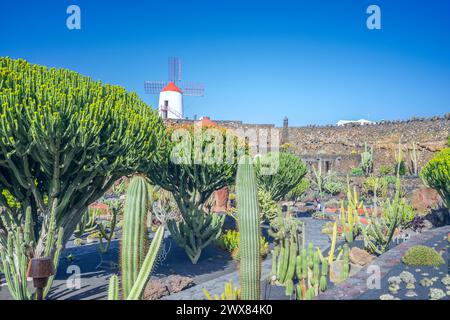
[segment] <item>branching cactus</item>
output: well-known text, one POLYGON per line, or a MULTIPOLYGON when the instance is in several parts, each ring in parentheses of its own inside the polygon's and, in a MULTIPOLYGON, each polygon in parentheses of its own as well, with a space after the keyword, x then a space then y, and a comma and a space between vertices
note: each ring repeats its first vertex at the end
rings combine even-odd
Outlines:
POLYGON ((252 160, 249 156, 243 156, 240 161, 238 167, 236 184, 237 196, 238 226, 240 233, 240 279, 242 295, 242 300, 260 300, 261 259, 260 254, 259 240, 261 235, 257 195, 256 177, 254 172, 252 160))
POLYGON ((373 147, 370 148, 370 151, 367 145, 367 143, 365 143, 364 152, 361 153, 361 168, 363 171, 366 177, 370 175, 372 173, 373 167, 373 147))
MULTIPOLYGON (((0 271, 4 273, 8 288, 13 298, 17 300, 26 300, 33 299, 33 295, 28 288, 26 272, 29 260, 34 257, 52 257, 55 270, 57 268, 62 247, 63 232, 62 228, 56 229, 54 209, 52 214, 44 221, 40 233, 39 241, 37 244, 34 237, 33 226, 33 221, 31 213, 31 208, 27 207, 24 224, 17 226, 16 218, 7 210, 0 215, 2 225, 5 230, 0 230, 0 271)), ((48 280, 43 296, 46 296, 53 283, 54 276, 51 276, 48 280)))
MULTIPOLYGON (((146 284, 150 276, 159 252, 160 247, 163 240, 164 234, 164 226, 159 226, 154 236, 149 249, 146 255, 141 267, 128 295, 125 297, 122 292, 122 299, 131 300, 137 300, 141 299, 142 294, 146 284)), ((119 300, 119 288, 118 277, 114 274, 110 279, 109 287, 108 292, 108 300, 119 300)))
POLYGON ((142 265, 145 258, 145 252, 148 240, 147 223, 147 219, 151 220, 151 216, 148 218, 149 195, 146 178, 139 176, 134 176, 128 186, 124 209, 124 219, 120 254, 121 258, 122 284, 122 290, 123 298, 126 299, 130 293, 134 284, 138 277, 142 265))
POLYGON ((237 156, 241 140, 234 135, 230 135, 226 130, 216 127, 190 125, 192 126, 174 126, 167 129, 167 143, 168 147, 165 151, 161 160, 156 163, 156 169, 147 172, 152 183, 160 186, 166 190, 171 192, 178 206, 182 217, 181 221, 167 221, 168 228, 172 236, 178 245, 184 249, 192 263, 196 264, 201 255, 202 250, 220 235, 225 216, 220 216, 207 211, 205 204, 214 191, 233 183, 235 179, 237 166, 237 156))
MULTIPOLYGON (((87 207, 100 197, 122 176, 139 171, 148 171, 157 160, 163 141, 164 125, 155 112, 150 108, 134 93, 129 94, 119 86, 106 85, 68 70, 51 68, 30 64, 24 60, 15 60, 0 57, 0 190, 7 190, 19 207, 16 211, 2 192, 0 196, 0 206, 13 215, 10 227, 17 232, 17 242, 25 241, 29 236, 24 234, 26 210, 30 210, 33 236, 34 241, 28 244, 27 251, 40 254, 47 243, 55 241, 57 236, 49 237, 40 221, 48 221, 51 214, 55 216, 55 235, 61 227, 63 231, 62 247, 69 240, 87 207)), ((26 277, 26 264, 18 263, 14 273, 20 278, 26 277)), ((17 256, 10 250, 2 250, 7 260, 16 260, 17 256)), ((23 291, 17 298, 28 297, 23 291)), ((5 230, 4 224, 0 229, 5 230)))

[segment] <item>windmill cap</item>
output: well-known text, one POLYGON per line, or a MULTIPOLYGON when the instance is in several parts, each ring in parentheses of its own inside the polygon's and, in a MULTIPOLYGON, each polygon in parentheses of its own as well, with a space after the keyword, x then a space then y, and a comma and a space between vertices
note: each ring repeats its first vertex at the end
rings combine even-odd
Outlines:
POLYGON ((182 90, 176 86, 174 82, 169 82, 168 85, 160 92, 172 91, 182 93, 182 90))

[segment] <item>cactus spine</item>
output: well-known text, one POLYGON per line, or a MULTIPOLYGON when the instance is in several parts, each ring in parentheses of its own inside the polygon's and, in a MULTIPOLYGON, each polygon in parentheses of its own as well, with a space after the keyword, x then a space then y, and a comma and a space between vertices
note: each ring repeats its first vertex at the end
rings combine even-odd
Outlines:
POLYGON ((121 245, 121 258, 122 280, 122 291, 124 299, 128 297, 133 285, 137 279, 139 271, 144 261, 144 252, 147 241, 147 232, 146 227, 148 196, 147 184, 145 178, 140 176, 136 176, 132 178, 127 191, 124 209, 124 218, 123 233, 121 245))
POLYGON ((261 258, 260 256, 260 219, 258 207, 257 194, 256 179, 251 158, 247 156, 243 156, 240 160, 238 167, 236 188, 237 192, 238 227, 240 231, 240 281, 243 300, 260 300, 260 295, 261 258))

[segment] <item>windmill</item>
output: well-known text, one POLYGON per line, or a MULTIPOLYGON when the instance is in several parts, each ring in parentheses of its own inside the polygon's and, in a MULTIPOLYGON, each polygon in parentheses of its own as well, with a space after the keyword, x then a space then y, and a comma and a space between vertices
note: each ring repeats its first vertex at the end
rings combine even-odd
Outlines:
POLYGON ((181 62, 179 58, 175 57, 170 57, 168 61, 168 81, 144 81, 144 89, 146 94, 159 94, 159 113, 162 118, 167 119, 167 118, 174 119, 183 119, 183 96, 193 96, 200 97, 204 95, 204 85, 199 83, 183 82, 181 80, 181 62))

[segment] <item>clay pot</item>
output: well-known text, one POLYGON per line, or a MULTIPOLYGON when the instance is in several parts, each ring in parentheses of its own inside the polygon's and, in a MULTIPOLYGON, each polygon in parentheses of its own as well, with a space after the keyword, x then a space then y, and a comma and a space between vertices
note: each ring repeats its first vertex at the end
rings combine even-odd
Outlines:
POLYGON ((228 208, 227 209, 228 202, 229 190, 227 186, 224 187, 214 192, 215 204, 213 210, 213 212, 226 212, 228 208))

